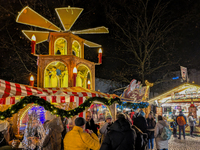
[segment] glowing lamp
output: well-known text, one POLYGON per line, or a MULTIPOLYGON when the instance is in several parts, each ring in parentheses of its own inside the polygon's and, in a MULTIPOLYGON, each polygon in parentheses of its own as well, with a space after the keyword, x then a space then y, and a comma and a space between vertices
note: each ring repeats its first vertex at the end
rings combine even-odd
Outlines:
POLYGON ((91 85, 90 80, 88 80, 87 85, 88 85, 88 89, 90 89, 90 83, 91 85))
POLYGON ((98 52, 98 63, 102 64, 102 49, 100 48, 98 52))
POLYGON ((34 86, 34 79, 33 75, 31 75, 30 80, 30 86, 34 86))
POLYGON ((77 74, 77 68, 75 66, 73 69, 73 74, 77 74))
POLYGON ((76 86, 76 82, 77 72, 77 68, 75 66, 73 69, 73 86, 75 87, 76 86))
POLYGON ((35 35, 33 34, 31 38, 31 46, 32 50, 31 48, 31 54, 35 54, 35 51, 36 39, 35 35))

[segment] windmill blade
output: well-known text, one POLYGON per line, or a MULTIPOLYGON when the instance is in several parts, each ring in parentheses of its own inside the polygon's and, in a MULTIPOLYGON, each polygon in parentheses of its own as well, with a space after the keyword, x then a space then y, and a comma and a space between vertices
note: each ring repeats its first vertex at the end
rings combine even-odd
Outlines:
POLYGON ((32 35, 35 35, 36 39, 36 44, 41 43, 48 40, 49 32, 39 31, 24 30, 22 30, 23 33, 30 41, 32 37, 32 35))
POLYGON ((70 30, 72 26, 75 22, 81 13, 82 13, 83 9, 81 8, 67 7, 63 7, 65 8, 56 8, 55 10, 60 20, 65 31, 69 31, 70 30))
POLYGON ((76 31, 72 31, 73 34, 96 34, 109 33, 109 32, 108 28, 107 28, 103 26, 99 27, 93 28, 82 30, 76 31))
POLYGON ((96 48, 97 48, 102 46, 98 44, 87 40, 85 40, 84 42, 84 46, 85 45, 89 47, 96 48))
POLYGON ((59 31, 62 30, 48 20, 30 8, 31 7, 25 6, 27 7, 23 8, 21 12, 20 11, 17 17, 16 22, 24 24, 33 26, 42 28, 55 31, 59 31))

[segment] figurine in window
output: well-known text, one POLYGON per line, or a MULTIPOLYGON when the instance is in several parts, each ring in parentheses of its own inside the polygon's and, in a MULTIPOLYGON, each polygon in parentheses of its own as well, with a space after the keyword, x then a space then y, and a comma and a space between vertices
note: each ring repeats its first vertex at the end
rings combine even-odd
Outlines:
POLYGON ((66 66, 65 69, 62 73, 63 81, 62 79, 63 83, 62 81, 62 87, 68 87, 68 70, 66 66))
POLYGON ((54 66, 52 67, 51 78, 51 87, 59 87, 59 77, 57 76, 56 67, 54 66))
POLYGON ((82 78, 82 76, 81 71, 78 71, 78 72, 76 80, 76 86, 78 86, 82 87, 82 81, 83 83, 82 78))
POLYGON ((43 83, 45 83, 44 87, 50 87, 50 70, 48 69, 46 69, 45 74, 45 82, 43 83))
POLYGON ((61 53, 59 49, 58 49, 56 53, 56 55, 61 55, 61 53))

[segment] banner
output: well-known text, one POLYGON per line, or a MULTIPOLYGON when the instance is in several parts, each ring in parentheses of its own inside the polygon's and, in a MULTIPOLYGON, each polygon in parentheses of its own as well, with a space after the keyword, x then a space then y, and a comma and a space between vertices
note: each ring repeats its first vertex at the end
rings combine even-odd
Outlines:
POLYGON ((130 83, 129 85, 124 91, 122 95, 122 97, 127 98, 129 98, 135 101, 137 101, 142 100, 145 95, 145 93, 147 93, 149 92, 146 92, 147 88, 147 86, 142 86, 141 82, 139 80, 137 83, 137 80, 133 79, 130 83))
POLYGON ((180 66, 182 79, 185 80, 187 79, 187 68, 182 66, 180 66))

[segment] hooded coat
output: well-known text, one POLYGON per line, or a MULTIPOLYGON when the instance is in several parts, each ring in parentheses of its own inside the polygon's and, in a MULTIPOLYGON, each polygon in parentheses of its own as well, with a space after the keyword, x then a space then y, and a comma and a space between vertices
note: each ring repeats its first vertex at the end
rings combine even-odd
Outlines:
POLYGON ((125 119, 117 119, 110 128, 110 130, 107 134, 104 140, 100 149, 101 150, 135 150, 135 143, 136 135, 135 130, 132 129, 130 123, 125 119))
POLYGON ((164 140, 161 138, 161 134, 163 130, 163 127, 169 127, 164 120, 159 120, 157 124, 156 125, 154 134, 156 143, 156 148, 159 149, 168 149, 168 140, 164 140))
POLYGON ((133 124, 139 128, 143 133, 147 133, 147 122, 145 118, 141 115, 137 116, 139 117, 134 118, 133 124))
POLYGON ((49 130, 49 134, 45 136, 45 137, 42 143, 43 150, 61 150, 61 141, 62 139, 61 134, 64 128, 61 120, 60 117, 57 117, 50 121, 45 124, 44 127, 46 131, 49 130))

